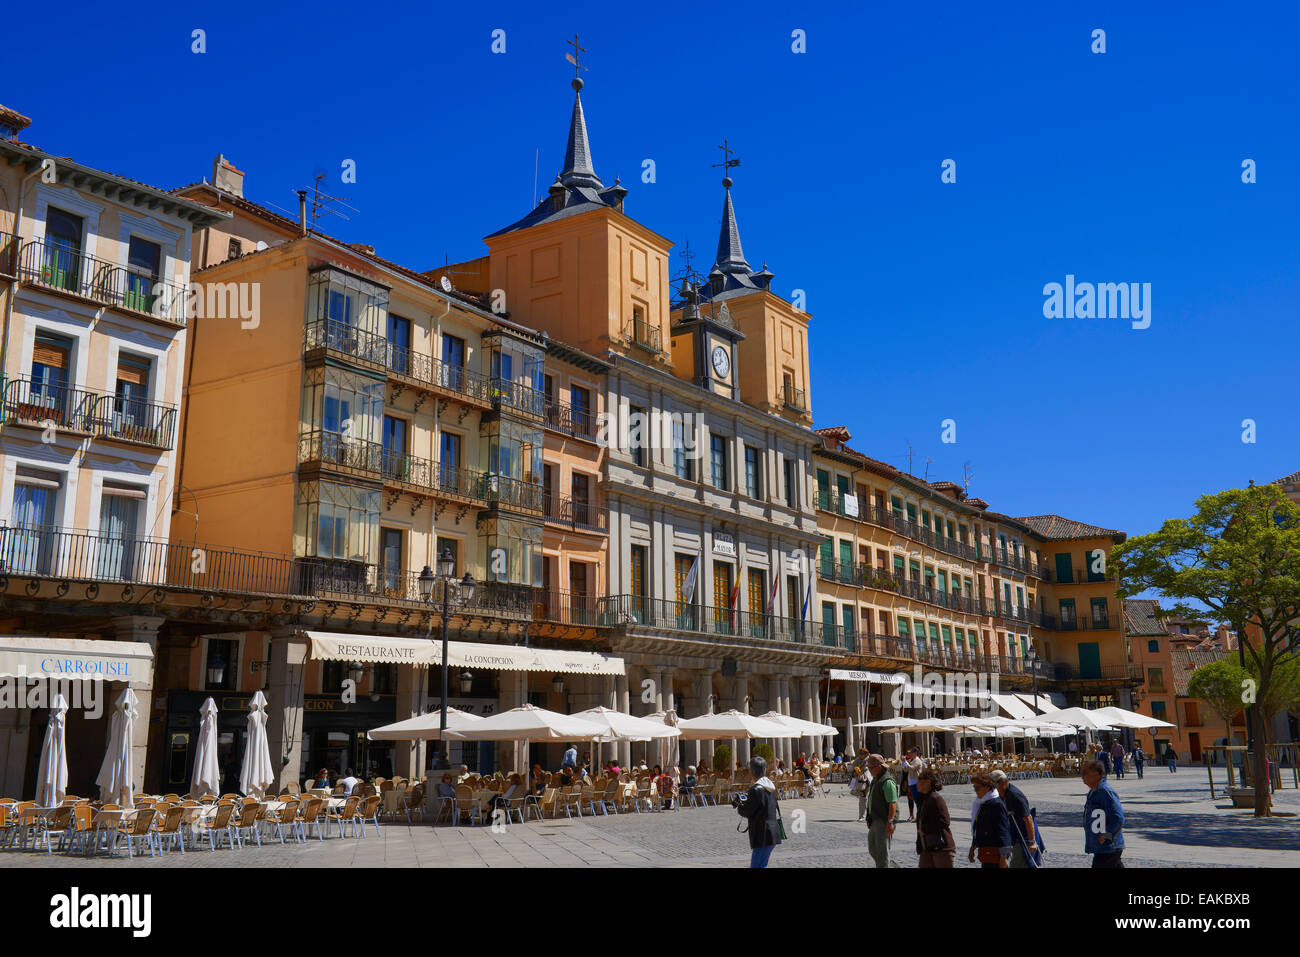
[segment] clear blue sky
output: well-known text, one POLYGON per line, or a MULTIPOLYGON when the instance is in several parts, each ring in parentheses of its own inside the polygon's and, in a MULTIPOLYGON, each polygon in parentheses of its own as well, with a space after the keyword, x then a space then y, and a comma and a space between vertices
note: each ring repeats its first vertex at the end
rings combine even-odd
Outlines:
POLYGON ((973 463, 972 492, 1012 515, 1054 512, 1138 534, 1191 509, 1195 495, 1300 470, 1296 361, 1300 351, 1296 10, 1291 4, 1042 4, 819 4, 813 13, 774 3, 499 5, 440 10, 421 4, 400 17, 382 5, 320 3, 284 14, 259 4, 185 12, 168 3, 136 4, 128 16, 58 16, 28 3, 8 13, 16 35, 35 39, 13 52, 0 101, 35 118, 24 139, 47 150, 167 188, 202 178, 218 151, 247 172, 246 195, 288 209, 319 166, 361 213, 321 228, 418 269, 483 254, 481 238, 531 208, 536 150, 542 191, 560 168, 572 97, 565 42, 576 30, 587 48, 584 98, 598 175, 629 187, 626 212, 679 244, 688 239, 706 270, 716 244, 721 198, 716 146, 726 136, 742 158, 733 193, 745 251, 755 268, 767 261, 779 294, 805 289, 812 322, 812 395, 817 426, 847 424, 857 449, 900 466, 909 441, 916 449, 915 472, 960 481, 963 461, 973 463), (1121 320, 1043 318, 1043 286, 1070 273, 1082 281, 1152 283, 1152 326, 1139 332, 1121 320), (190 53, 192 29, 207 30, 207 54, 190 53), (957 444, 940 443, 941 420, 957 421, 957 444), (340 163, 356 160, 358 183, 339 183, 340 163), (957 184, 939 182, 943 159, 957 161, 957 184), (1257 420, 1258 443, 1241 442, 1242 419, 1257 420), (1244 158, 1258 162, 1258 183, 1240 182, 1244 158), (1106 30, 1107 53, 1090 52, 1094 28, 1106 30), (657 183, 641 183, 643 159, 656 160, 657 183), (806 30, 807 53, 791 52, 792 30, 806 30), (489 51, 495 28, 506 30, 506 54, 489 51))

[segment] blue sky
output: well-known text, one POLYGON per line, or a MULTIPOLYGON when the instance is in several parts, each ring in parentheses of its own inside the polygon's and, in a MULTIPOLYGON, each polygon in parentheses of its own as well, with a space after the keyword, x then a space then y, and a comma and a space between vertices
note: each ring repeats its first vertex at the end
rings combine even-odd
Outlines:
POLYGON ((717 146, 726 136, 741 158, 733 194, 747 258, 774 271, 773 291, 805 290, 812 319, 812 397, 817 426, 848 425, 857 449, 901 467, 910 441, 916 473, 960 481, 964 461, 975 470, 970 490, 1011 515, 1053 512, 1138 534, 1191 509, 1196 495, 1300 470, 1295 368, 1300 349, 1300 179, 1294 37, 1300 16, 1291 5, 1116 4, 821 4, 811 12, 765 3, 492 5, 489 12, 323 3, 283 11, 247 6, 224 18, 212 8, 139 3, 128 17, 61 17, 56 31, 40 7, 16 8, 16 35, 41 38, 16 52, 0 101, 34 118, 27 142, 165 188, 201 179, 219 151, 245 171, 248 198, 290 210, 319 167, 360 212, 321 228, 418 269, 483 254, 482 238, 532 207, 536 151, 541 192, 560 169, 572 97, 565 41, 578 31, 589 66, 584 96, 596 169, 607 184, 622 176, 629 214, 711 263, 721 204, 717 146), (1070 274, 1080 281, 1151 283, 1151 328, 1134 331, 1125 320, 1043 318, 1043 285, 1070 274), (340 183, 342 160, 356 160, 357 183, 340 183), (193 29, 206 29, 207 53, 190 52, 193 29), (1258 183, 1241 183, 1241 162, 1256 160, 1258 183), (940 183, 941 162, 956 160, 957 183, 940 183), (956 420, 957 443, 940 442, 942 420, 956 420), (1257 443, 1241 442, 1244 418, 1257 421, 1257 443), (491 53, 493 29, 506 30, 506 53, 491 53), (1106 30, 1106 54, 1090 52, 1095 28, 1106 30), (807 53, 791 52, 793 30, 806 30, 807 53), (656 161, 657 182, 640 182, 644 159, 656 161))

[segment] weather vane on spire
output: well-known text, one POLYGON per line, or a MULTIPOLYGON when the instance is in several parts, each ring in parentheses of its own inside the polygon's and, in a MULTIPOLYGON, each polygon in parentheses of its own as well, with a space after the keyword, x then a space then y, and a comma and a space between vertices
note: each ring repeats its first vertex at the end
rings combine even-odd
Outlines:
POLYGON ((713 168, 724 168, 724 177, 723 182, 724 188, 730 188, 732 181, 729 176, 729 169, 740 165, 739 158, 733 159, 732 155, 735 151, 729 148, 727 139, 724 138, 724 143, 717 148, 723 152, 724 158, 723 163, 715 164, 711 164, 713 168))
POLYGON ((581 65, 579 61, 579 54, 583 52, 587 52, 586 48, 581 47, 578 43, 578 34, 575 33, 573 40, 565 42, 574 48, 574 54, 566 53, 565 57, 567 61, 574 65, 575 71, 575 77, 572 83, 575 90, 580 90, 583 84, 579 74, 579 70, 588 70, 589 68, 581 65))

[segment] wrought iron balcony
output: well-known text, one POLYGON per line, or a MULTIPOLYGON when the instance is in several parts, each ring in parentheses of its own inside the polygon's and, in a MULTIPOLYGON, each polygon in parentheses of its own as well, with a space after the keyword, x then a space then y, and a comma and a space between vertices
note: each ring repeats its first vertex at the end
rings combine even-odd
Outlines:
POLYGON ((105 305, 139 316, 144 316, 176 326, 185 326, 187 316, 188 286, 165 282, 149 274, 95 258, 66 245, 41 241, 32 241, 21 244, 19 279, 26 284, 71 295, 98 304, 105 305))
POLYGON ((554 430, 585 439, 595 440, 597 433, 596 414, 586 409, 576 409, 571 406, 547 401, 545 408, 545 426, 554 430))
POLYGON ((598 511, 593 503, 586 499, 575 499, 570 496, 558 496, 543 488, 543 517, 548 522, 575 527, 596 529, 600 527, 598 511))
POLYGON ((643 627, 696 633, 714 637, 777 641, 844 649, 846 637, 842 627, 811 620, 799 620, 730 609, 654 599, 632 595, 620 595, 601 599, 601 625, 643 627))
POLYGON ((646 321, 633 319, 629 325, 629 336, 633 343, 643 348, 656 353, 662 351, 662 335, 659 327, 646 321))
POLYGON ((782 399, 785 407, 800 413, 806 413, 808 409, 806 391, 794 388, 791 384, 782 383, 782 399))
POLYGON ((162 449, 172 449, 174 441, 177 411, 175 406, 37 382, 28 377, 17 377, 6 381, 0 409, 0 421, 40 428, 53 427, 103 438, 162 449))

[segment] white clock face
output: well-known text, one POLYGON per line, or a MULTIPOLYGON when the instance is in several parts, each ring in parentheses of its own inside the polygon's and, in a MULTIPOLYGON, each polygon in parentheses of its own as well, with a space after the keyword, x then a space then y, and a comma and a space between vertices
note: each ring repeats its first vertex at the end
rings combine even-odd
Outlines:
POLYGON ((718 376, 724 378, 728 376, 730 365, 730 359, 727 350, 721 346, 715 346, 712 352, 711 358, 713 368, 718 376))

